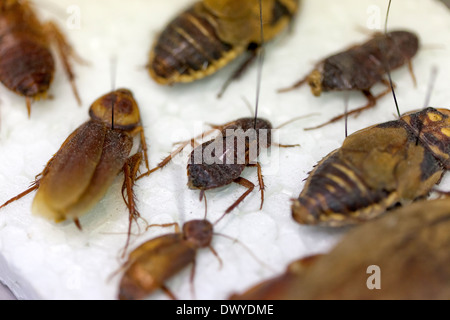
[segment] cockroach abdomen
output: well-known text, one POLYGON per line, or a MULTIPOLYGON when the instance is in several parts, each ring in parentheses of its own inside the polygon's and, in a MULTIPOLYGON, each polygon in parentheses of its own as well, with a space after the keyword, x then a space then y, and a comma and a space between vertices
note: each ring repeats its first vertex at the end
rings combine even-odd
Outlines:
POLYGON ((221 41, 216 33, 213 25, 193 8, 191 8, 173 20, 164 30, 157 41, 153 49, 151 60, 149 64, 150 73, 156 81, 163 83, 182 82, 189 82, 206 75, 219 67, 219 62, 228 52, 232 51, 232 46, 221 41))

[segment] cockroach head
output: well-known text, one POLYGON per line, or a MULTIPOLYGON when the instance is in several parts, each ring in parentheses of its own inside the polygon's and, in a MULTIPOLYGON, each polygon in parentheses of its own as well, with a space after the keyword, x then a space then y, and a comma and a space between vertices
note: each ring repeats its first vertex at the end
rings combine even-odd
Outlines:
POLYGON ((140 125, 140 114, 138 106, 131 91, 126 89, 118 89, 107 94, 99 98, 91 105, 89 113, 90 117, 95 120, 101 121, 113 128, 125 130, 132 130, 140 125))
POLYGON ((186 222, 183 226, 183 232, 185 240, 195 245, 195 247, 200 248, 204 248, 209 246, 212 240, 213 234, 213 225, 209 221, 205 220, 191 220, 193 221, 186 222))
POLYGON ((445 167, 445 168, 450 169, 450 110, 446 109, 437 109, 429 107, 418 112, 411 112, 404 115, 401 119, 408 123, 409 125, 422 142, 431 150, 435 157, 441 160, 445 167))

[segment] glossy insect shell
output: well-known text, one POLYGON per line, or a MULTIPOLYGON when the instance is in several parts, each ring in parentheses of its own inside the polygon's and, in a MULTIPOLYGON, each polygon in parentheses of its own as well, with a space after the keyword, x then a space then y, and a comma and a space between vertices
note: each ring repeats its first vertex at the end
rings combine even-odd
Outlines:
POLYGON ((194 189, 207 190, 227 185, 238 179, 248 163, 257 159, 250 159, 251 155, 250 148, 255 148, 254 156, 258 157, 261 148, 268 148, 271 144, 271 132, 272 126, 270 122, 264 119, 257 119, 256 124, 256 131, 254 131, 255 125, 255 118, 242 118, 223 126, 220 136, 199 146, 193 150, 190 156, 190 162, 187 167, 188 173, 188 184, 189 188, 194 189), (253 135, 249 135, 245 143, 245 154, 240 155, 237 147, 238 140, 243 141, 247 132, 256 133, 253 135), (260 139, 263 129, 264 131, 264 139, 260 139), (210 159, 211 163, 207 163, 204 159, 210 159), (219 154, 215 154, 218 150, 223 151, 219 154), (241 133, 244 136, 240 137, 241 133), (230 141, 233 144, 229 145, 230 141), (198 155, 202 156, 199 159, 198 155))
POLYGON ((0 3, 0 80, 7 88, 20 95, 37 99, 46 94, 53 79, 55 65, 53 57, 50 51, 49 44, 43 30, 42 26, 34 14, 27 2, 20 1, 8 0, 0 3))
POLYGON ((369 41, 361 45, 355 46, 343 52, 333 55, 321 62, 308 78, 308 84, 310 85, 312 93, 316 96, 320 96, 322 92, 350 90, 367 90, 384 79, 387 70, 393 70, 402 66, 413 58, 416 54, 419 48, 419 39, 415 34, 407 31, 394 31, 388 33, 387 36, 383 34, 377 34, 369 41))
MULTIPOLYGON (((148 66, 150 74, 155 81, 163 85, 181 82, 191 82, 205 77, 214 73, 242 54, 252 43, 260 44, 260 24, 259 1, 224 0, 216 1, 203 0, 196 3, 178 16, 166 26, 155 43, 151 52, 148 66)), ((284 29, 297 11, 299 0, 262 0, 265 21, 270 21, 264 25, 265 37, 269 41, 284 29)))
POLYGON ((359 223, 377 217, 396 205, 407 203, 428 195, 431 190, 439 181, 449 166, 450 122, 450 110, 428 108, 421 111, 407 114, 397 120, 377 125, 357 132, 347 137, 341 148, 332 152, 319 163, 310 174, 298 199, 293 202, 292 209, 293 219, 302 224, 315 224, 329 226, 341 226, 359 223))
POLYGON ((38 187, 32 208, 33 213, 58 222, 68 219, 76 220, 95 206, 103 197, 129 157, 133 146, 133 136, 129 131, 137 126, 140 120, 136 102, 133 97, 131 91, 121 89, 105 95, 98 99, 91 107, 91 120, 82 125, 69 136, 58 151, 48 163, 37 182, 38 187), (117 128, 113 130, 111 126, 111 115, 107 116, 107 110, 111 110, 111 101, 118 106, 114 109, 116 117, 114 121, 117 128))
POLYGON ((139 108, 130 90, 124 89, 118 89, 118 90, 103 96, 96 100, 91 106, 89 112, 90 117, 94 120, 102 121, 107 126, 113 128, 125 130, 131 130, 139 126, 141 122, 139 108), (114 114, 112 111, 114 108, 114 114))
POLYGON ((300 276, 293 279, 283 292, 279 292, 277 299, 308 300, 415 300, 448 300, 450 296, 450 234, 450 199, 421 201, 392 211, 390 214, 353 229, 327 254, 320 258, 300 276), (376 283, 376 276, 381 284, 381 290, 369 290, 367 284, 376 283), (378 271, 368 271, 370 266, 379 267, 378 271))
POLYGON ((213 226, 207 220, 193 220, 184 224, 182 233, 174 233, 162 236, 149 240, 131 252, 129 256, 126 269, 119 286, 119 299, 124 300, 137 300, 142 299, 156 290, 161 288, 167 280, 186 267, 195 261, 196 251, 201 248, 206 247, 211 243, 213 226))

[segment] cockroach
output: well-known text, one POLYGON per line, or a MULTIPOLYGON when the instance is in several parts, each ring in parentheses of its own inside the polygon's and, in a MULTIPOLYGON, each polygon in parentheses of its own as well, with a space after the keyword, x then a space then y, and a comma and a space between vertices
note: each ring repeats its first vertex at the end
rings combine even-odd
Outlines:
MULTIPOLYGON (((118 300, 141 300, 155 292, 156 290, 161 289, 172 299, 176 300, 177 298, 165 284, 168 280, 191 264, 192 266, 190 280, 192 285, 194 280, 196 265, 196 255, 199 250, 205 248, 209 248, 222 266, 222 261, 217 253, 211 245, 214 236, 221 236, 232 240, 242 245, 244 249, 249 250, 248 248, 237 240, 226 235, 214 232, 214 227, 221 219, 217 220, 214 224, 206 220, 206 215, 204 220, 192 220, 183 224, 181 232, 178 223, 174 223, 159 225, 149 225, 147 228, 158 226, 163 227, 175 227, 175 232, 157 237, 149 240, 145 242, 130 253, 127 260, 120 270, 124 270, 119 286, 118 300)), ((258 259, 249 251, 255 259, 263 265, 265 264, 258 259)))
POLYGON ((284 273, 278 276, 258 284, 241 294, 234 294, 228 298, 231 300, 278 300, 279 295, 285 291, 287 286, 290 286, 292 281, 298 277, 303 275, 308 268, 315 264, 316 260, 323 255, 317 254, 319 255, 310 256, 295 261, 289 264, 289 265, 284 273))
POLYGON ((399 204, 404 204, 427 196, 435 185, 439 183, 446 170, 450 169, 450 110, 429 107, 420 111, 407 113, 398 119, 370 127, 354 133, 344 140, 342 147, 332 152, 319 162, 309 176, 303 189, 298 198, 293 201, 292 210, 293 217, 298 223, 329 226, 342 226, 360 223, 378 216, 399 204))
POLYGON ((25 97, 28 115, 30 115, 32 101, 46 97, 54 76, 55 64, 51 48, 51 43, 55 43, 78 104, 81 105, 81 100, 75 85, 75 77, 68 58, 76 58, 81 61, 77 56, 63 34, 54 22, 47 22, 43 25, 39 20, 27 0, 1 0, 0 5, 0 81, 10 90, 25 97))
POLYGON ((424 200, 396 209, 392 213, 353 229, 342 238, 335 248, 318 259, 300 275, 294 277, 290 283, 277 293, 276 299, 285 300, 448 300, 450 296, 450 234, 450 199, 424 200))
POLYGON ((170 224, 175 226, 175 233, 164 235, 148 241, 143 244, 134 250, 129 254, 128 261, 124 264, 125 271, 120 282, 118 298, 121 300, 141 300, 155 291, 161 288, 170 297, 175 300, 175 295, 164 285, 167 280, 180 271, 192 263, 194 267, 192 270, 191 280, 193 276, 195 268, 195 259, 197 251, 202 248, 209 248, 217 257, 217 254, 212 247, 211 243, 213 236, 213 226, 208 220, 192 220, 184 224, 180 233, 178 224, 170 224))
POLYGON ((188 145, 192 145, 194 148, 189 157, 187 168, 188 181, 187 185, 192 190, 200 190, 200 201, 204 197, 205 191, 222 187, 235 183, 247 188, 247 191, 226 210, 225 214, 231 213, 255 188, 255 184, 240 176, 246 167, 256 167, 261 195, 261 203, 260 208, 262 209, 264 201, 264 193, 265 189, 261 165, 257 160, 262 148, 266 149, 272 146, 287 148, 297 147, 300 145, 284 145, 272 142, 272 124, 268 120, 261 118, 241 118, 222 125, 213 125, 212 129, 188 141, 182 142, 180 146, 154 168, 149 171, 147 175, 165 167, 168 163, 188 145), (196 139, 210 134, 217 130, 219 134, 210 140, 199 145, 196 139))
MULTIPOLYGON (((230 81, 238 78, 256 56, 261 44, 259 25, 260 21, 260 10, 258 1, 216 0, 205 0, 197 2, 179 15, 167 25, 154 44, 150 54, 148 68, 151 76, 158 84, 169 85, 176 83, 186 83, 201 79, 214 73, 228 64, 246 51, 250 53, 248 57, 222 89, 218 96, 222 95, 230 81)), ((271 40, 287 27, 297 13, 300 0, 262 0, 262 7, 267 23, 264 24, 264 31, 266 35, 266 40, 271 40)))
POLYGON ((89 112, 90 120, 81 125, 67 138, 58 151, 47 164, 44 170, 36 178, 30 188, 3 204, 0 209, 36 190, 37 190, 32 207, 32 213, 57 222, 73 220, 81 230, 79 218, 88 212, 101 200, 119 173, 124 172, 124 180, 122 188, 122 196, 129 210, 130 224, 139 217, 134 198, 133 187, 143 158, 148 169, 147 148, 143 127, 141 121, 139 109, 131 91, 127 89, 118 89, 99 98, 91 106, 89 112), (139 149, 135 154, 130 156, 134 143, 134 138, 138 134, 140 138, 139 149))
POLYGON ((375 106, 378 100, 392 91, 390 84, 386 77, 387 73, 404 65, 407 63, 415 84, 415 78, 412 67, 412 59, 418 51, 419 47, 419 40, 416 34, 408 31, 399 30, 386 33, 376 33, 370 40, 360 45, 356 45, 343 52, 333 55, 319 62, 311 73, 291 87, 286 89, 278 90, 281 92, 286 92, 299 87, 307 83, 310 87, 312 92, 315 96, 320 96, 322 92, 339 91, 361 91, 368 101, 366 105, 335 117, 329 121, 323 124, 306 130, 319 128, 343 118, 344 116, 359 113, 375 106), (376 96, 372 95, 371 88, 378 83, 381 83, 387 87, 385 91, 376 96))

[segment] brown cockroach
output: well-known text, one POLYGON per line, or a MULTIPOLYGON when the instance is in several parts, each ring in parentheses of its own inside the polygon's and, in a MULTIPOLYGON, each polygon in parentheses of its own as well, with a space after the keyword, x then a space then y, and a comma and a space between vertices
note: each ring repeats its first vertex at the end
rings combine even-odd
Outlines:
POLYGON ((311 267, 321 255, 313 255, 295 261, 289 264, 285 272, 278 276, 258 284, 241 294, 234 294, 228 299, 233 300, 278 300, 279 295, 284 292, 285 289, 298 277, 303 275, 307 269, 311 267))
POLYGON ((91 106, 89 112, 90 120, 83 124, 68 137, 57 152, 47 164, 44 170, 36 178, 30 188, 3 204, 0 209, 32 192, 37 190, 32 207, 32 213, 57 222, 73 220, 81 230, 79 218, 95 206, 103 197, 119 173, 124 172, 124 180, 122 188, 122 195, 130 214, 130 229, 132 221, 139 217, 134 198, 133 188, 140 165, 143 158, 148 170, 147 147, 143 128, 141 121, 139 109, 131 91, 124 89, 120 89, 111 92, 97 99, 91 106), (134 143, 133 138, 140 135, 140 142, 138 152, 130 156, 134 143))
POLYGON ((75 85, 75 76, 69 62, 69 57, 76 58, 80 61, 60 30, 53 22, 47 22, 43 24, 39 21, 28 0, 0 0, 0 81, 10 90, 26 98, 26 104, 29 116, 31 114, 31 102, 46 97, 54 76, 55 64, 50 44, 55 43, 78 104, 81 105, 81 100, 75 85))
MULTIPOLYGON (((154 44, 150 54, 148 68, 151 76, 158 84, 167 85, 178 83, 186 83, 201 79, 214 73, 242 54, 246 51, 250 52, 249 58, 244 62, 222 89, 219 96, 223 93, 230 81, 239 77, 250 63, 256 56, 257 49, 261 46, 260 31, 260 10, 258 1, 220 0, 203 0, 197 2, 169 23, 154 44)), ((297 12, 300 0, 262 0, 262 10, 267 22, 263 25, 267 40, 272 39, 288 26, 297 12)))
POLYGON ((302 224, 312 224, 330 226, 341 226, 359 223, 377 217, 395 206, 428 196, 434 186, 439 183, 446 170, 450 170, 450 109, 435 109, 430 107, 420 111, 407 113, 397 120, 382 123, 359 131, 347 137, 344 141, 342 147, 332 152, 320 161, 308 177, 302 192, 292 205, 293 219, 302 224))
POLYGON ((450 222, 450 198, 433 200, 424 200, 393 210, 392 213, 353 229, 342 238, 336 247, 316 260, 313 264, 291 279, 290 283, 281 288, 273 299, 282 300, 448 300, 450 296, 450 222))
POLYGON ((407 64, 415 83, 415 77, 413 73, 411 59, 417 54, 419 47, 419 40, 416 34, 408 31, 399 30, 390 32, 385 34, 379 33, 375 34, 370 40, 363 44, 354 46, 343 52, 331 56, 319 62, 311 73, 291 87, 286 89, 281 89, 280 92, 286 92, 299 87, 306 83, 310 86, 312 93, 316 96, 320 96, 322 92, 339 91, 361 91, 368 100, 366 105, 335 117, 329 121, 313 128, 307 128, 306 130, 319 128, 343 118, 347 115, 357 114, 376 105, 377 100, 391 92, 391 87, 389 81, 385 78, 388 72, 407 64), (388 88, 378 95, 374 96, 371 91, 372 87, 378 83, 382 83, 388 88))
POLYGON ((176 301, 176 297, 165 284, 171 278, 191 264, 192 266, 190 278, 192 293, 194 295, 193 283, 195 274, 197 253, 200 249, 209 248, 222 266, 222 261, 217 253, 214 249, 211 244, 213 237, 218 236, 224 237, 238 243, 252 255, 255 260, 264 266, 266 265, 251 253, 250 249, 236 239, 223 234, 214 232, 214 227, 221 219, 217 220, 214 224, 206 220, 206 215, 204 220, 192 220, 184 223, 181 230, 178 223, 172 223, 160 225, 149 225, 147 229, 157 226, 162 227, 175 227, 175 232, 157 237, 146 241, 130 253, 127 260, 119 271, 124 270, 119 286, 118 299, 123 300, 141 300, 155 292, 156 290, 161 289, 172 299, 176 301))
POLYGON ((268 120, 260 118, 241 118, 222 125, 213 125, 212 129, 190 140, 181 143, 179 147, 155 167, 149 171, 148 175, 164 167, 190 143, 194 148, 189 157, 189 162, 187 166, 188 187, 193 190, 200 190, 200 200, 204 198, 205 191, 235 183, 247 188, 247 191, 226 210, 225 215, 233 210, 254 190, 255 186, 252 182, 242 177, 242 173, 246 167, 256 167, 261 195, 261 210, 264 202, 264 184, 261 165, 257 160, 262 148, 266 149, 272 146, 287 148, 296 147, 300 145, 283 145, 272 142, 272 125, 268 120), (196 140, 217 130, 220 132, 216 137, 199 145, 196 140))
POLYGON ((197 251, 202 248, 209 248, 217 257, 217 254, 212 247, 211 243, 213 236, 213 226, 208 220, 192 220, 184 224, 181 233, 178 224, 168 224, 163 226, 175 225, 175 233, 164 235, 150 240, 141 245, 130 253, 127 261, 123 267, 125 271, 120 282, 118 298, 121 300, 141 300, 158 289, 162 289, 170 297, 175 300, 175 295, 165 286, 165 282, 170 278, 192 263, 194 267, 192 268, 191 281, 195 270, 195 259, 197 251))

